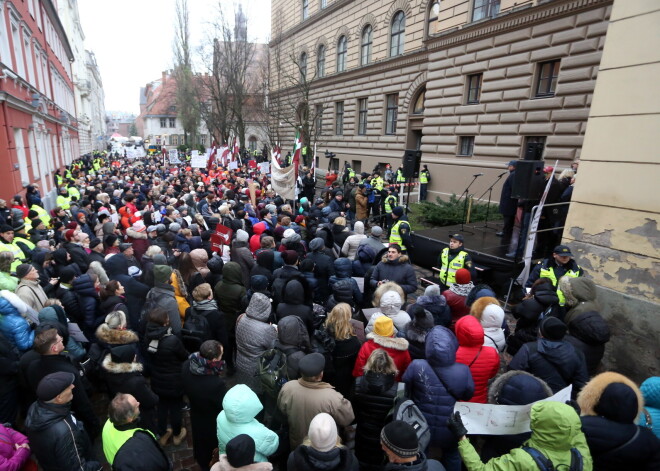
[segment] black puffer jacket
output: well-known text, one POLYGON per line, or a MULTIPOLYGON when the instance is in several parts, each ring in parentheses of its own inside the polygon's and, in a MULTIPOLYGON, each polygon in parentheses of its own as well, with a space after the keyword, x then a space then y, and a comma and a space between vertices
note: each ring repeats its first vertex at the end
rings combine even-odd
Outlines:
POLYGON ((610 332, 609 327, 606 322, 598 312, 594 311, 582 313, 576 317, 568 324, 569 334, 565 339, 584 355, 589 375, 591 376, 595 375, 602 359, 605 349, 605 344, 610 340, 610 332))
POLYGON ((72 289, 59 286, 55 293, 55 297, 60 300, 68 318, 82 326, 85 326, 85 320, 78 298, 72 289))
POLYGON ((79 305, 87 335, 93 333, 94 324, 97 317, 97 313, 99 302, 99 298, 91 278, 87 273, 73 280, 72 285, 72 289, 77 297, 79 305))
POLYGON ((337 447, 325 452, 321 452, 310 446, 300 445, 290 454, 287 463, 287 469, 290 471, 304 471, 308 470, 329 471, 359 471, 359 464, 352 451, 344 447, 337 447))
POLYGON ((536 340, 538 336, 539 316, 550 308, 548 314, 559 318, 559 300, 555 290, 552 286, 545 284, 536 287, 533 297, 524 300, 519 304, 512 308, 512 313, 518 321, 516 325, 516 331, 507 340, 507 352, 512 355, 515 355, 522 345, 536 340))
POLYGON ((357 378, 353 403, 358 425, 355 440, 356 455, 363 469, 381 469, 382 464, 386 462, 385 457, 380 445, 380 433, 385 424, 389 412, 393 407, 398 385, 393 374, 388 375, 367 371, 365 375, 357 378))
POLYGON ((99 462, 91 460, 91 443, 80 422, 75 423, 71 417, 70 404, 64 405, 47 404, 37 401, 31 405, 26 418, 25 425, 31 448, 37 457, 44 471, 69 471, 73 470, 88 471, 96 471, 102 469, 99 462))
POLYGON ((274 347, 285 353, 287 357, 287 372, 289 380, 294 380, 300 377, 298 366, 300 359, 310 352, 311 348, 309 334, 306 326, 302 319, 297 316, 287 316, 278 321, 278 339, 274 347))
POLYGON ((125 289, 125 303, 128 310, 128 321, 130 329, 137 330, 139 326, 140 313, 145 299, 149 290, 148 286, 136 280, 128 274, 128 263, 126 257, 119 255, 112 255, 105 263, 106 272, 110 280, 116 280, 120 282, 125 289))
POLYGON ((277 306, 276 317, 278 322, 283 318, 287 316, 293 315, 297 316, 303 320, 311 338, 314 331, 314 316, 312 306, 312 302, 313 294, 310 289, 305 289, 306 281, 303 276, 299 278, 293 279, 286 284, 283 294, 283 301, 277 306))
POLYGON ((146 326, 145 341, 152 373, 151 382, 152 390, 160 397, 166 397, 177 398, 183 395, 183 387, 181 375, 182 365, 189 355, 179 338, 171 334, 171 330, 167 327, 154 324, 150 322, 146 326))
POLYGON ((71 261, 77 265, 80 269, 81 273, 86 273, 89 267, 89 263, 88 256, 83 247, 77 244, 70 242, 68 242, 63 245, 63 247, 71 256, 71 261))
POLYGON ((330 293, 328 282, 330 276, 335 275, 335 270, 333 260, 330 256, 326 255, 322 250, 319 250, 308 253, 306 258, 313 261, 315 265, 314 273, 319 282, 319 290, 321 299, 327 299, 330 293))
POLYGON ((161 471, 169 471, 173 468, 166 454, 152 435, 144 431, 137 431, 130 439, 126 441, 116 454, 113 463, 113 471, 140 471, 144 470, 161 471))

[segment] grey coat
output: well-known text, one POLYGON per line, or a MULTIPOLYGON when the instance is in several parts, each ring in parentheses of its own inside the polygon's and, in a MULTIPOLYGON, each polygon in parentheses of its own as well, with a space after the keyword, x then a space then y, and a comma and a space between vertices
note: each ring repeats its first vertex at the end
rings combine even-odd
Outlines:
POLYGON ((147 295, 147 300, 151 300, 159 307, 163 309, 168 313, 168 317, 170 322, 170 326, 174 335, 180 335, 182 326, 177 302, 175 296, 174 287, 170 285, 161 283, 155 283, 155 286, 151 289, 147 295))
POLYGON ((257 373, 257 360, 265 351, 271 349, 274 345, 277 338, 277 332, 273 326, 268 323, 271 311, 270 309, 259 312, 250 314, 242 314, 237 321, 236 330, 236 337, 237 351, 236 356, 237 382, 248 385, 256 394, 261 394, 261 387, 260 378, 254 375, 257 373))

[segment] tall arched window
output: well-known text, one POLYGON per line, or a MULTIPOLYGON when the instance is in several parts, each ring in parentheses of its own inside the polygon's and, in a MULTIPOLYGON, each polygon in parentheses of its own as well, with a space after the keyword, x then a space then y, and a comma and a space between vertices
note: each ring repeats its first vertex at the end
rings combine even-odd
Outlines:
POLYGON ((325 46, 320 44, 317 50, 317 77, 320 78, 324 77, 325 73, 325 46))
POLYGON ((342 72, 346 70, 347 43, 347 38, 343 34, 339 39, 337 45, 337 72, 342 72))
POLYGON ((392 57, 400 55, 404 53, 405 33, 405 16, 403 11, 398 11, 394 16, 391 27, 390 48, 390 56, 392 57))
POLYGON ((302 82, 306 81, 307 63, 307 55, 304 51, 300 56, 299 66, 301 82, 302 82))
POLYGON ((431 2, 428 13, 427 28, 427 35, 431 35, 435 34, 438 30, 438 23, 440 8, 440 0, 436 0, 431 2))
POLYGON ((372 40, 372 36, 373 30, 371 25, 366 25, 362 31, 361 44, 361 65, 365 65, 371 62, 372 40))
POLYGON ((412 113, 413 115, 417 115, 425 113, 424 112, 424 107, 425 95, 426 89, 424 88, 423 90, 419 92, 414 102, 412 113))
POLYGON ((302 16, 303 20, 307 19, 309 16, 309 0, 302 0, 302 16))

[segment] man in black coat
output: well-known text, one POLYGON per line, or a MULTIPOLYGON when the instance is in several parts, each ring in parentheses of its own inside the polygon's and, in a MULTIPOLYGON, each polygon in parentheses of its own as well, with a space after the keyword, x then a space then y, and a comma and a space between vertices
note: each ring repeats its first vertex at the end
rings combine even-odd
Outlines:
POLYGON ((227 390, 225 382, 220 375, 224 361, 222 361, 223 349, 222 345, 216 340, 209 340, 202 343, 199 352, 194 353, 183 363, 182 370, 183 388, 190 401, 191 410, 190 415, 192 428, 194 457, 202 471, 208 471, 212 452, 218 445, 216 426, 216 418, 223 409, 222 404, 224 396, 227 390))
POLYGON ((103 428, 103 445, 104 453, 113 470, 118 471, 140 470, 169 471, 172 467, 166 454, 157 441, 153 433, 139 426, 140 410, 138 401, 130 394, 119 393, 111 401, 108 413, 109 417, 103 428))
POLYGON ((55 292, 55 297, 60 300, 68 318, 74 322, 78 323, 82 328, 85 324, 85 319, 83 311, 80 305, 79 300, 72 288, 72 283, 76 275, 75 269, 71 266, 66 266, 60 270, 59 284, 55 292))
POLYGON ((91 471, 101 470, 103 466, 98 462, 93 460, 91 454, 92 448, 89 438, 85 432, 80 421, 74 420, 71 414, 71 402, 74 397, 76 378, 75 374, 68 372, 61 371, 46 375, 38 382, 37 393, 38 400, 31 405, 26 418, 25 425, 31 448, 37 457, 43 471, 68 471, 72 470, 91 471))
POLYGON ((110 280, 116 280, 120 282, 125 289, 126 305, 129 311, 129 327, 133 330, 137 330, 139 326, 140 315, 143 304, 149 290, 148 286, 138 281, 128 274, 128 261, 122 254, 117 254, 110 257, 105 263, 106 272, 110 280))
POLYGON ((332 258, 324 253, 325 244, 323 239, 319 237, 315 237, 309 244, 310 251, 306 258, 314 262, 314 274, 319 282, 319 294, 321 298, 325 300, 331 294, 328 282, 330 277, 335 274, 334 263, 332 258))
POLYGON ((79 237, 80 231, 72 229, 70 229, 65 232, 65 238, 67 242, 62 246, 71 256, 72 261, 79 267, 82 273, 86 273, 89 267, 89 262, 87 254, 84 249, 79 243, 79 237))
POLYGON ((63 372, 74 374, 73 386, 74 385, 71 407, 76 414, 77 419, 82 420, 92 439, 100 433, 100 424, 93 410, 82 380, 81 368, 73 364, 71 359, 62 353, 64 349, 63 339, 58 333, 56 329, 52 328, 40 332, 35 336, 34 348, 40 355, 39 359, 30 363, 27 372, 27 382, 32 391, 36 391, 39 398, 38 386, 43 378, 52 373, 63 372))
POLYGON ((509 173, 503 185, 500 198, 499 211, 503 215, 504 225, 501 232, 498 232, 496 235, 503 237, 502 243, 507 245, 510 241, 512 236, 517 209, 518 199, 512 197, 512 190, 517 162, 516 160, 511 160, 508 164, 508 169, 509 173))

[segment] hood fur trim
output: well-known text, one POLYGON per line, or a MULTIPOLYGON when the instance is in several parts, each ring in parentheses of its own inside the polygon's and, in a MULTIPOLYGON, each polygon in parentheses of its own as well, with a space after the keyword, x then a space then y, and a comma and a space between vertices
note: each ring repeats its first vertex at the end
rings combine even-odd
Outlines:
POLYGON ((408 349, 409 343, 405 338, 397 337, 388 337, 380 336, 372 332, 366 335, 367 339, 372 339, 376 344, 386 348, 390 348, 396 350, 404 351, 408 349))
POLYGON ((401 255, 397 261, 395 262, 390 262, 385 253, 381 259, 382 262, 385 263, 408 263, 409 259, 408 255, 401 255))
POLYGON ((101 284, 106 284, 109 280, 106 272, 101 263, 97 261, 92 261, 89 266, 88 273, 91 272, 97 275, 101 284))
POLYGON ((270 471, 274 468, 272 464, 268 462, 261 462, 255 463, 238 468, 234 468, 228 461, 226 454, 222 454, 219 456, 219 460, 211 469, 211 471, 270 471))
POLYGON ((490 297, 483 297, 474 301, 471 307, 470 314, 475 317, 481 322, 483 311, 489 304, 495 304, 500 306, 499 302, 496 298, 490 297))
POLYGON ((378 286, 374 293, 372 304, 375 307, 380 307, 380 299, 383 294, 389 291, 396 291, 400 295, 403 305, 406 301, 406 296, 401 286, 394 282, 389 281, 378 286))
POLYGON ((96 335, 98 340, 104 343, 112 345, 121 345, 135 343, 139 341, 139 339, 136 333, 130 330, 110 329, 107 324, 103 323, 97 328, 96 335))
POLYGON ((602 394, 608 385, 614 383, 622 383, 633 389, 637 397, 638 403, 638 415, 642 413, 644 408, 644 400, 641 392, 635 383, 627 377, 615 372, 604 372, 592 378, 584 387, 578 395, 577 401, 581 409, 581 415, 592 416, 597 416, 595 409, 600 400, 602 394))
POLYGON ((143 366, 140 362, 122 363, 116 363, 112 361, 111 354, 107 354, 102 362, 102 368, 108 372, 116 374, 124 373, 143 372, 143 366))
POLYGON ((146 240, 147 236, 146 231, 144 232, 137 232, 130 227, 126 229, 126 235, 134 239, 142 239, 146 240))

